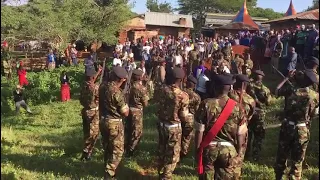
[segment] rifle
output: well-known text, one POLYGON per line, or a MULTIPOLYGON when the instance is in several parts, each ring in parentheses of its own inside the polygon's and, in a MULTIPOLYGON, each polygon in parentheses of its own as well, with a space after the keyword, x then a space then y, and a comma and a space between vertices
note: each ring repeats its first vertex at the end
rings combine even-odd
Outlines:
POLYGON ((105 75, 105 70, 106 58, 104 58, 102 70, 101 73, 102 71, 99 83, 100 85, 102 83, 104 75, 105 75))
POLYGON ((129 93, 130 85, 130 83, 132 75, 132 70, 130 70, 129 75, 127 80, 123 91, 123 95, 125 95, 126 97, 127 102, 129 99, 127 96, 129 93))
MULTIPOLYGON (((277 71, 279 75, 280 74, 283 78, 286 78, 279 70, 272 65, 272 67, 275 71, 276 69, 276 73, 277 71)), ((290 80, 287 80, 287 82, 288 82, 290 86, 294 87, 294 86, 290 80)))

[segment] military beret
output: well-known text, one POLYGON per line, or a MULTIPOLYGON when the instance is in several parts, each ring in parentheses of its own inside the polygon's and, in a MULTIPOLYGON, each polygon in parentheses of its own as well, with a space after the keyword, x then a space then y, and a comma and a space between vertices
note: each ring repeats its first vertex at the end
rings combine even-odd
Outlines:
POLYGON ((318 84, 319 84, 318 80, 315 73, 311 70, 307 69, 308 70, 304 70, 304 73, 306 76, 307 77, 311 80, 311 82, 318 84))
POLYGON ((128 76, 128 74, 125 68, 118 66, 114 67, 113 66, 113 71, 117 77, 123 79, 123 78, 127 78, 128 76))
POLYGON ((177 79, 181 79, 185 77, 185 71, 184 73, 183 69, 176 67, 173 69, 173 77, 177 79))
POLYGON ((311 63, 317 65, 319 65, 319 59, 315 57, 311 57, 309 61, 311 63))
POLYGON ((250 82, 250 80, 246 75, 240 74, 235 77, 237 83, 238 82, 250 82))
POLYGON ((90 77, 95 76, 96 72, 94 68, 88 68, 86 71, 86 76, 90 77))
POLYGON ((194 76, 190 75, 190 77, 189 75, 187 79, 190 83, 191 82, 195 84, 197 84, 197 80, 194 76))
POLYGON ((132 72, 132 74, 139 76, 142 76, 143 75, 143 71, 138 69, 134 69, 132 72))
POLYGON ((220 74, 215 76, 214 77, 214 84, 217 85, 233 85, 234 83, 233 77, 229 75, 220 74))
POLYGON ((256 70, 252 72, 255 73, 255 74, 265 76, 264 72, 261 70, 256 70))

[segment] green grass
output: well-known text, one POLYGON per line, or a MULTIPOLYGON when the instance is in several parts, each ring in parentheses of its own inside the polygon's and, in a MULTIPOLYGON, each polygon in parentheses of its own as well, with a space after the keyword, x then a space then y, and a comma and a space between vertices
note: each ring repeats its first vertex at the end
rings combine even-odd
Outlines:
MULTIPOLYGON (((92 161, 84 163, 78 160, 80 159, 83 143, 82 130, 82 120, 80 114, 80 110, 81 106, 76 95, 71 95, 74 99, 66 103, 56 102, 50 98, 49 102, 41 102, 37 99, 35 103, 30 98, 31 108, 36 114, 31 116, 23 110, 19 116, 13 116, 13 103, 1 104, 1 108, 8 111, 1 114, 1 177, 8 180, 15 179, 31 180, 36 179, 44 180, 57 179, 102 179, 103 175, 103 153, 100 139, 96 145, 92 161)), ((156 127, 156 117, 154 113, 156 109, 155 105, 150 105, 145 111, 143 138, 140 144, 136 157, 132 158, 126 158, 124 157, 118 169, 118 179, 122 180, 129 179, 157 179, 156 162, 157 141, 158 137, 156 127)), ((273 165, 275 161, 279 131, 279 127, 267 129, 260 162, 254 163, 249 160, 245 161, 243 169, 243 179, 253 180, 260 179, 274 179, 273 165)), ((317 167, 319 150, 319 124, 318 120, 314 120, 312 124, 311 133, 311 140, 308 147, 306 159, 311 168, 303 171, 303 179, 310 179, 319 172, 317 167)), ((194 150, 192 149, 188 157, 178 164, 175 172, 174 179, 182 180, 197 179, 195 168, 196 165, 193 158, 194 150)), ((275 111, 280 111, 283 100, 279 99, 274 99, 273 104, 269 107, 266 120, 268 125, 277 124, 280 122, 275 118, 275 111)), ((268 86, 275 87, 275 84, 279 82, 279 79, 273 77, 266 79, 268 86)), ((10 92, 15 82, 5 84, 3 88, 10 92)), ((80 82, 80 78, 74 78, 76 88, 80 82)), ((2 97, 7 94, 1 93, 2 97)))

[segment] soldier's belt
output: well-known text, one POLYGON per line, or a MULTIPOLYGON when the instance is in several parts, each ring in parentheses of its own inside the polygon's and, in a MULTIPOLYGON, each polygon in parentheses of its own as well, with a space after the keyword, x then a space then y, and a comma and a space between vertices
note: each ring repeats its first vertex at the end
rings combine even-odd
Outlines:
POLYGON ((102 117, 102 119, 107 120, 105 121, 116 122, 122 122, 122 119, 110 119, 102 117))
POLYGON ((212 141, 212 143, 211 141, 209 145, 215 145, 228 146, 233 146, 233 144, 229 142, 224 142, 212 141))
POLYGON ((288 120, 288 124, 293 126, 300 127, 306 127, 306 123, 302 123, 296 124, 295 122, 289 121, 288 120))
POLYGON ((173 125, 160 122, 160 126, 168 128, 173 128, 177 127, 181 128, 181 123, 173 124, 173 125))

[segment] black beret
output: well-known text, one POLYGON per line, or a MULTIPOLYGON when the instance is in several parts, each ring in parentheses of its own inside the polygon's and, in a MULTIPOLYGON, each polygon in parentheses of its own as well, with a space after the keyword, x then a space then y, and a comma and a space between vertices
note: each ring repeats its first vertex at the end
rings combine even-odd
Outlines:
POLYGON ((317 76, 312 70, 306 69, 308 70, 304 70, 304 74, 311 80, 311 82, 318 84, 319 84, 317 77, 317 76))
POLYGON ((234 80, 232 76, 228 75, 224 75, 222 74, 220 75, 216 75, 214 78, 214 84, 217 85, 232 85, 234 84, 234 80))
POLYGON ((117 77, 121 79, 129 77, 128 76, 128 74, 125 68, 118 66, 114 67, 113 66, 113 71, 117 77))
POLYGON ((94 68, 89 68, 87 69, 85 75, 86 73, 86 76, 90 77, 95 76, 96 72, 94 68))
POLYGON ((183 69, 176 67, 173 69, 173 77, 177 79, 183 79, 185 77, 185 73, 183 69))
POLYGON ((138 69, 134 69, 132 72, 134 75, 141 76, 143 75, 143 71, 138 69))
POLYGON ((252 72, 255 73, 255 74, 265 76, 264 72, 261 70, 256 70, 252 72))
POLYGON ((190 75, 190 77, 189 75, 187 79, 190 83, 191 82, 195 84, 197 84, 197 80, 194 76, 190 75))
POLYGON ((240 74, 235 77, 237 83, 238 82, 250 82, 250 80, 246 75, 240 74))
POLYGON ((311 57, 309 60, 310 63, 317 65, 319 65, 319 59, 315 57, 311 57))

